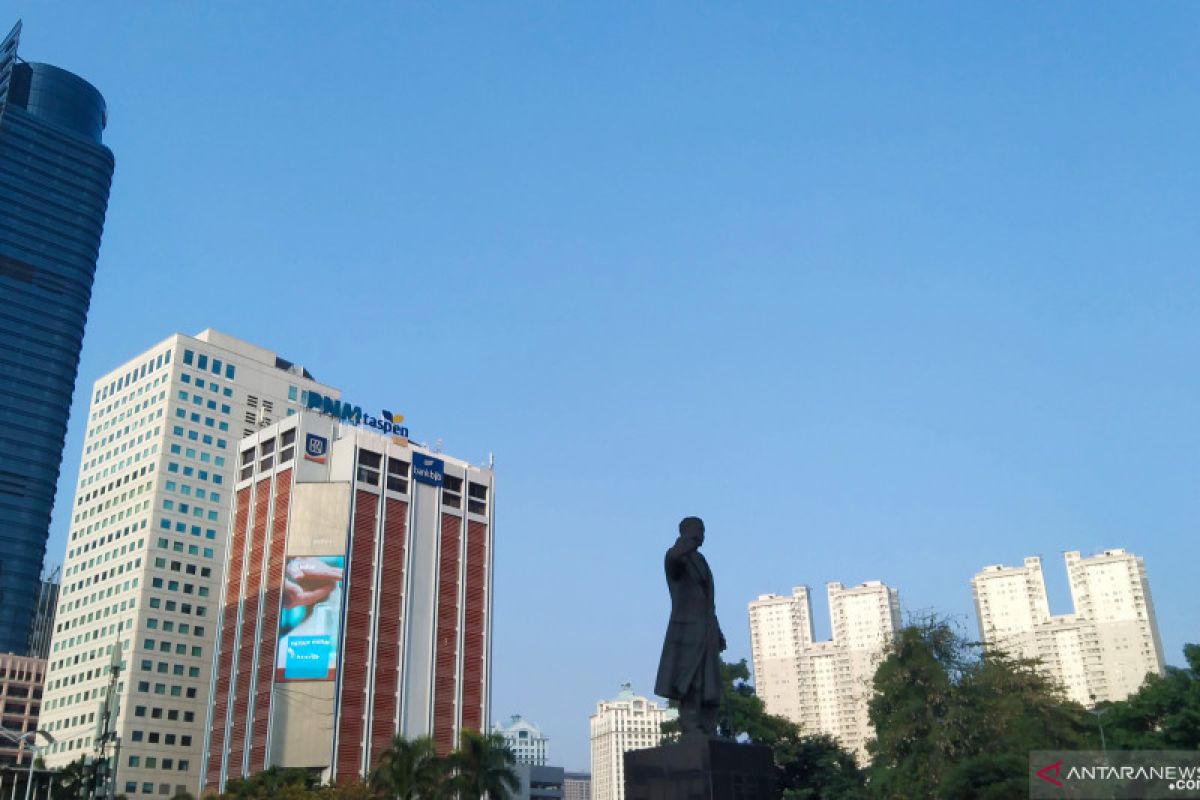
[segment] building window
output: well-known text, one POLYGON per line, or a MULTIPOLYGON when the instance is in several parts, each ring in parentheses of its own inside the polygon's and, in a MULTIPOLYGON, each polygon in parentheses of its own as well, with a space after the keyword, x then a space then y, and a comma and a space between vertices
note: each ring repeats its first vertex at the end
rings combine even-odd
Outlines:
POLYGON ((358 458, 357 481, 373 486, 379 486, 380 470, 382 459, 380 454, 360 449, 358 458))

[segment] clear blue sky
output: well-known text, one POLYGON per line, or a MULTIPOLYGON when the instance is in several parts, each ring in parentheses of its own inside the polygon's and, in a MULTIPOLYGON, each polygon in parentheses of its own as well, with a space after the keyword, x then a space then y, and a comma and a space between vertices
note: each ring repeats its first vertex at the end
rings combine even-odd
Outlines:
MULTIPOLYGON (((4 11, 25 21, 22 54, 79 72, 106 95, 117 168, 80 372, 81 386, 170 333, 215 327, 275 349, 356 398, 404 411, 416 439, 444 439, 446 451, 478 462, 494 451, 498 470, 493 718, 520 711, 549 733, 555 763, 587 768, 587 716, 625 680, 649 694, 668 609, 660 562, 680 516, 703 515, 731 657, 749 657, 747 601, 809 583, 821 597, 817 631, 828 633, 823 584, 881 579, 899 588, 906 610, 937 609, 976 631, 969 580, 982 565, 1044 556, 1056 612, 1068 610, 1061 552, 1122 546, 1145 557, 1169 661, 1200 636, 1197 334, 1200 183, 1200 6, 1193 4, 761 4, 37 3, 19 0, 4 11)), ((86 410, 87 391, 77 391, 49 557, 61 560, 86 410)))

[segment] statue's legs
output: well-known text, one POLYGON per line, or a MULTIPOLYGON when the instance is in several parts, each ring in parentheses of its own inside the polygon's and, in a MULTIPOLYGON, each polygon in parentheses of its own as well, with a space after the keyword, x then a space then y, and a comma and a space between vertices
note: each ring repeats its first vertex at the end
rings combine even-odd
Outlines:
POLYGON ((700 691, 692 690, 679 701, 679 716, 681 735, 696 734, 711 736, 716 734, 719 706, 703 704, 700 699, 700 691))

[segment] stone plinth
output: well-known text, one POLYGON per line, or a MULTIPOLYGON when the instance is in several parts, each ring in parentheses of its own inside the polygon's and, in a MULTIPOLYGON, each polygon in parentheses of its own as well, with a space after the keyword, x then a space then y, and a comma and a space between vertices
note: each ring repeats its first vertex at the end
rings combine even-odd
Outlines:
POLYGON ((629 751, 624 754, 625 800, 778 800, 779 794, 775 787, 775 773, 771 748, 761 745, 739 744, 730 740, 689 735, 678 742, 654 748, 629 751))

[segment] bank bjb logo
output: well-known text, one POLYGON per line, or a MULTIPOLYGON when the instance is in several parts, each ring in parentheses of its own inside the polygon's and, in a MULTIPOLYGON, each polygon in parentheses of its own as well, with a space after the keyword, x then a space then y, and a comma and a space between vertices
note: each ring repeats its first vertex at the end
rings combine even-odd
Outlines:
POLYGON ((322 464, 326 463, 326 458, 328 447, 328 439, 309 433, 306 433, 304 459, 322 464))

